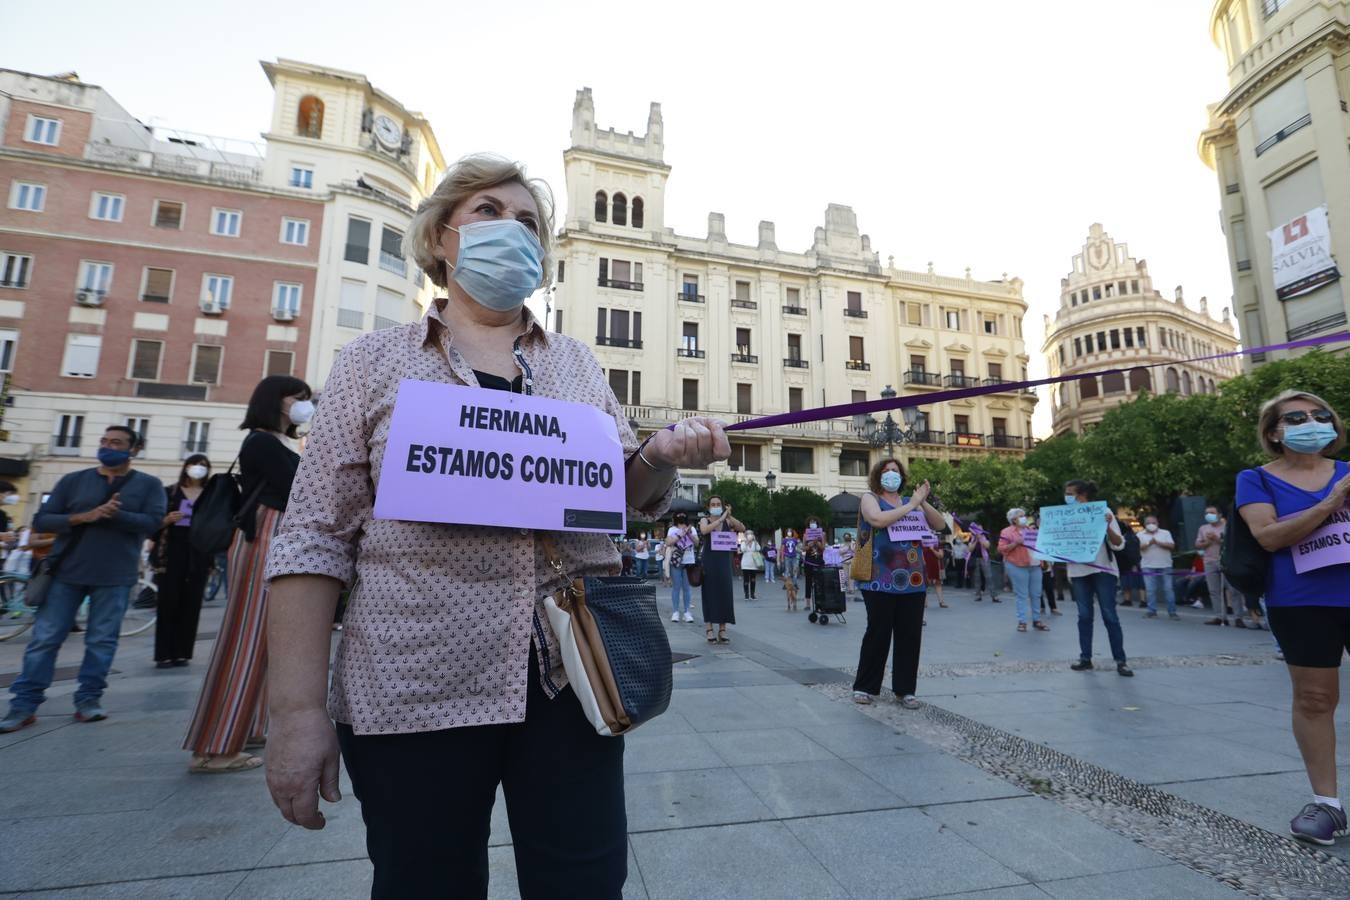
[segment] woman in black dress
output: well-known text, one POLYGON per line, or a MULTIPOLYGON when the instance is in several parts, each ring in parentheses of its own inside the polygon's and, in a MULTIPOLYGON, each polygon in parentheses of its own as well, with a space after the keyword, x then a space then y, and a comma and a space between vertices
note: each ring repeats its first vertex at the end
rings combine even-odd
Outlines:
POLYGON ((735 532, 745 532, 745 526, 731 515, 731 509, 717 495, 708 499, 708 516, 701 519, 699 527, 703 542, 702 563, 704 572, 701 590, 702 608, 708 642, 727 643, 726 626, 735 623, 733 599, 732 556, 736 551, 735 532), (732 536, 727 549, 713 549, 713 535, 717 532, 731 532, 732 536), (714 625, 719 626, 714 637, 714 625))
POLYGON ((193 505, 201 494, 210 470, 210 461, 204 454, 193 454, 185 460, 178 480, 167 489, 167 512, 153 552, 156 560, 157 610, 154 656, 157 667, 187 666, 192 657, 204 591, 210 567, 210 556, 193 548, 189 539, 193 505))

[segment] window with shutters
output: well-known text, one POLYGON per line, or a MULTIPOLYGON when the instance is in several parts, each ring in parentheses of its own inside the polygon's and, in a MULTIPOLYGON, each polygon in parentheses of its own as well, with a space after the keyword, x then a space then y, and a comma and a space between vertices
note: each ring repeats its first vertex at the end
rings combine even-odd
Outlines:
POLYGON ((1097 378, 1095 376, 1084 378, 1079 380, 1080 394, 1080 399, 1085 399, 1096 398, 1099 394, 1097 378))
POLYGON ((397 326, 406 321, 406 312, 409 308, 404 295, 396 291, 383 287, 378 287, 376 292, 374 328, 378 330, 397 326))
POLYGON ((165 268, 146 267, 143 272, 143 281, 140 300, 146 302, 167 303, 171 301, 174 279, 174 270, 165 268))
POLYGON ((869 469, 869 453, 865 450, 843 449, 840 455, 840 475, 850 477, 866 477, 869 469))
POLYGON ((866 402, 866 391, 862 390, 855 390, 851 390, 851 403, 857 404, 858 403, 866 402))
POLYGON ((595 195, 594 214, 595 221, 599 223, 606 223, 608 216, 608 197, 604 191, 597 191, 595 195))
POLYGON ((632 199, 631 210, 631 225, 635 228, 644 228, 644 200, 638 196, 632 199))
POLYGON ((802 358, 801 334, 787 334, 787 347, 788 359, 799 362, 802 358))
POLYGON ((161 200, 155 200, 152 221, 154 227, 173 230, 181 230, 184 206, 181 202, 161 200))
POLYGON ((100 192, 94 192, 91 197, 89 217, 96 220, 116 222, 122 221, 125 195, 100 192))
POLYGON ((219 345, 194 344, 191 368, 191 383, 215 385, 220 383, 220 377, 223 348, 219 345))
POLYGON ((748 356, 752 353, 751 344, 751 332, 749 328, 738 328, 735 329, 736 353, 741 356, 748 356))
POLYGON ((812 447, 801 447, 784 445, 781 450, 780 460, 782 472, 786 474, 814 474, 814 452, 812 447))
POLYGON ((98 366, 101 349, 101 335, 68 334, 62 366, 62 375, 66 377, 92 378, 97 375, 98 366))
POLYGON ((135 339, 132 344, 129 378, 136 380, 157 381, 160 376, 160 368, 164 342, 155 340, 135 339))
POLYGON ((860 336, 849 336, 849 360, 855 363, 861 363, 865 361, 865 356, 864 339, 860 336))
POLYGON ((736 409, 737 413, 747 415, 752 413, 752 385, 747 383, 738 383, 736 390, 736 409))
POLYGON ((240 236, 241 228, 242 212, 238 210, 216 208, 212 210, 210 233, 217 236, 236 237, 240 236))
POLYGON ((1103 393, 1108 395, 1124 393, 1126 389, 1125 377, 1124 373, 1117 372, 1115 373, 1109 373, 1102 376, 1102 385, 1103 393))
POLYGON ((610 369, 608 375, 609 384, 616 398, 620 404, 627 405, 629 401, 628 396, 628 378, 629 374, 628 370, 620 369, 610 369))
POLYGON ((989 381, 996 384, 1003 382, 1003 377, 1002 368, 1000 363, 988 363, 988 373, 989 381))
POLYGON ((731 448, 731 454, 728 460, 728 464, 733 471, 740 470, 757 472, 762 470, 762 447, 757 444, 742 444, 732 443, 731 448))
POLYGON ((196 453, 208 453, 211 423, 204 420, 189 420, 185 423, 183 457, 196 453))
POLYGON ((681 350, 690 355, 698 351, 699 347, 699 328, 698 323, 692 322, 686 322, 682 323, 681 350))
POLYGON ((627 225, 627 201, 626 196, 622 193, 615 193, 613 196, 611 210, 611 218, 612 224, 622 226, 627 225))
POLYGON ((799 387, 789 387, 789 411, 794 412, 802 411, 803 406, 803 389, 799 387))
POLYGON ((339 305, 337 312, 337 325, 345 328, 364 329, 365 325, 366 295, 366 282, 350 279, 343 279, 340 286, 339 305))
POLYGON ((699 383, 697 379, 687 379, 682 379, 682 408, 687 411, 697 410, 699 405, 699 383))
POLYGON ((343 260, 363 264, 368 264, 371 229, 370 221, 354 217, 349 217, 343 260))
POLYGON ((309 219, 283 218, 280 240, 282 244, 305 246, 308 242, 308 233, 310 224, 309 219))
POLYGON ((733 299, 740 301, 751 301, 751 282, 744 280, 737 280, 734 285, 734 292, 733 299))
POLYGON ((2 253, 0 257, 0 287, 12 289, 26 289, 30 281, 32 266, 32 257, 26 254, 10 253, 2 253))
POLYGON ((58 414, 54 424, 52 440, 52 449, 54 454, 61 455, 77 455, 81 445, 84 425, 84 415, 76 414, 58 414))
POLYGON ((407 276, 407 265, 401 249, 403 238, 402 233, 385 225, 381 232, 381 246, 379 260, 380 267, 385 270, 401 276, 407 276))
POLYGON ((8 373, 13 371, 19 333, 17 330, 7 329, 0 329, 0 373, 8 373))
POLYGON ((148 435, 150 428, 150 422, 149 418, 132 416, 125 419, 126 426, 136 433, 137 445, 143 452, 148 445, 148 435))
POLYGON ((292 375, 294 368, 294 359, 295 355, 293 351, 268 350, 266 354, 264 376, 279 375, 292 375))

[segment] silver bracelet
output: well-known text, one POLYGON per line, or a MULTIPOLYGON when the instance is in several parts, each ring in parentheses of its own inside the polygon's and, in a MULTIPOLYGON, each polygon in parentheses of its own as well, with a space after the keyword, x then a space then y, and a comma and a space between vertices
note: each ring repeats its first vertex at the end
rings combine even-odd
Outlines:
POLYGON ((636 456, 653 471, 659 473, 666 473, 674 471, 675 467, 664 468, 660 468, 656 466, 647 459, 642 451, 642 447, 645 447, 645 443, 636 451, 636 456))

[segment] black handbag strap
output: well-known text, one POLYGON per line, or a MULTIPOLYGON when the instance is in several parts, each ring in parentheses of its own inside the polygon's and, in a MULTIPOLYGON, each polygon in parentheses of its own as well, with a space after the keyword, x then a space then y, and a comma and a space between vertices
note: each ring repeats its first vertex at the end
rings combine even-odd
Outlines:
MULTIPOLYGON (((60 553, 54 559, 49 557, 47 561, 47 570, 50 575, 55 576, 60 565, 69 554, 73 553, 89 528, 89 523, 78 527, 60 553)), ((111 484, 103 500, 93 508, 106 504, 130 479, 130 474, 116 478, 111 484)))

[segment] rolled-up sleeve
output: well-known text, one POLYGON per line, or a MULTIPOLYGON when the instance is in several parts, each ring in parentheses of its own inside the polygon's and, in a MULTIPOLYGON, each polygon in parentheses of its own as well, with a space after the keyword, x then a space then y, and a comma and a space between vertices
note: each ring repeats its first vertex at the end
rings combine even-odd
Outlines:
POLYGON ((329 576, 350 587, 354 578, 358 537, 372 510, 374 494, 369 454, 370 425, 367 387, 369 383, 364 342, 359 339, 345 346, 334 362, 296 475, 281 527, 271 543, 266 573, 268 579, 301 574, 329 576))

